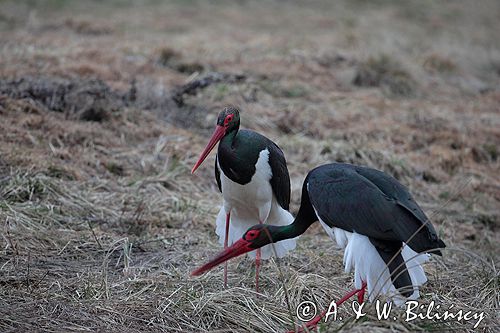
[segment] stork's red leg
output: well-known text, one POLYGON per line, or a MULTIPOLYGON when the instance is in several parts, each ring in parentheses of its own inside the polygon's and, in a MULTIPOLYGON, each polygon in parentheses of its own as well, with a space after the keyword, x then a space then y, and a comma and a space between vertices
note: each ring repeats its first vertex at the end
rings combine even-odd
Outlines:
POLYGON ((359 290, 357 294, 358 302, 360 304, 362 304, 364 301, 364 297, 367 285, 366 282, 363 281, 362 286, 359 290))
POLYGON ((258 294, 259 290, 259 274, 261 259, 261 250, 259 249, 258 248, 256 254, 255 267, 256 291, 258 294))
MULTIPOLYGON (((225 235, 224 242, 224 248, 225 250, 228 246, 229 227, 230 219, 230 210, 226 215, 225 235)), ((226 260, 224 267, 224 287, 227 288, 227 277, 228 263, 226 260)))
MULTIPOLYGON (((259 247, 256 251, 255 270, 255 277, 256 291, 258 294, 259 290, 259 273, 261 261, 261 250, 259 247)), ((259 220, 259 224, 262 224, 262 221, 259 220)))
MULTIPOLYGON (((337 306, 337 307, 353 296, 357 294, 358 296, 358 301, 360 304, 363 303, 364 295, 366 287, 366 282, 362 282, 362 286, 360 289, 356 289, 348 293, 343 297, 339 300, 335 302, 337 306)), ((307 331, 313 330, 324 316, 326 315, 327 311, 325 310, 319 315, 314 318, 301 327, 299 328, 297 332, 304 332, 304 327, 305 327, 309 330, 307 331)), ((291 331, 287 333, 294 333, 297 331, 291 331)))

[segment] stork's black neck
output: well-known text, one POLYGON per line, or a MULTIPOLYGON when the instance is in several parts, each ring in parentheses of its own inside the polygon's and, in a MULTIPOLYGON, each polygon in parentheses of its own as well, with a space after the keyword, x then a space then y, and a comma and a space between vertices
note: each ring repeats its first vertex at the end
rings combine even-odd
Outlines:
POLYGON ((307 178, 305 179, 302 191, 301 204, 299 210, 293 223, 285 226, 278 226, 268 225, 268 229, 270 233, 273 244, 279 241, 296 237, 304 233, 314 222, 318 221, 318 218, 316 214, 310 201, 308 192, 307 187, 307 178))
POLYGON ((265 149, 268 143, 266 138, 255 132, 247 130, 240 130, 236 127, 226 134, 220 142, 218 149, 218 158, 219 164, 225 176, 240 185, 244 185, 250 182, 256 170, 255 166, 258 160, 260 152, 265 149))

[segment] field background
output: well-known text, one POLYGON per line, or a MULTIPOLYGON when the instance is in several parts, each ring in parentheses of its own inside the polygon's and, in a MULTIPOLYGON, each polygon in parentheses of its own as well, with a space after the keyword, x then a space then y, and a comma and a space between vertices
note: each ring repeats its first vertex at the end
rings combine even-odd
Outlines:
MULTIPOLYGON (((257 130, 277 142, 285 153, 292 181, 292 214, 298 210, 302 181, 308 170, 326 162, 339 161, 371 166, 391 174, 408 186, 448 246, 442 258, 435 258, 425 267, 430 280, 421 291, 424 305, 434 300, 446 308, 486 312, 478 332, 499 331, 500 265, 500 1, 493 1, 248 1, 0 1, 0 332, 116 332, 237 331, 280 332, 293 329, 295 307, 301 300, 314 300, 320 308, 352 289, 352 275, 342 272, 342 253, 317 225, 301 237, 296 251, 282 261, 265 262, 261 275, 261 296, 255 293, 252 261, 242 258, 229 263, 229 289, 223 289, 221 267, 199 278, 190 278, 188 273, 220 250, 214 231, 214 220, 222 199, 213 179, 213 153, 194 176, 189 172, 213 130, 217 113, 228 103, 242 107, 242 127, 257 130)), ((433 331, 472 331, 472 323, 429 321, 377 321, 373 314, 355 322, 347 308, 341 310, 345 320, 322 326, 323 331, 386 332, 433 331)))

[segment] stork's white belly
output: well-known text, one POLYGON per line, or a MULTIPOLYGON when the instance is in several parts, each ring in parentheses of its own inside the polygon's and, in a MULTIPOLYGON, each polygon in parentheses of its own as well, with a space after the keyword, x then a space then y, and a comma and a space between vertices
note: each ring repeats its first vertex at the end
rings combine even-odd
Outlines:
POLYGON ((255 219, 256 223, 266 221, 271 208, 271 204, 273 197, 272 187, 269 182, 272 176, 272 172, 268 162, 269 158, 269 151, 266 149, 260 152, 256 165, 256 171, 250 182, 244 185, 239 184, 233 181, 225 175, 219 165, 221 184, 224 201, 224 208, 232 214, 237 215, 241 218, 255 219))
MULTIPOLYGON (((223 172, 219 165, 221 185, 223 197, 223 204, 217 218, 217 225, 216 232, 219 237, 219 243, 224 244, 225 231, 226 211, 231 213, 228 243, 230 245, 242 237, 245 232, 253 225, 260 223, 275 225, 286 225, 293 222, 293 216, 279 205, 273 193, 270 181, 272 174, 271 168, 269 164, 269 151, 266 149, 260 152, 256 165, 256 170, 250 182, 244 185, 238 184, 227 177, 223 172)), ((280 241, 274 245, 276 251, 279 257, 283 256, 290 250, 295 249, 295 239, 280 241)), ((273 255, 272 244, 261 248, 261 253, 262 259, 266 259, 273 255)), ((255 251, 249 253, 249 256, 255 257, 255 251)))

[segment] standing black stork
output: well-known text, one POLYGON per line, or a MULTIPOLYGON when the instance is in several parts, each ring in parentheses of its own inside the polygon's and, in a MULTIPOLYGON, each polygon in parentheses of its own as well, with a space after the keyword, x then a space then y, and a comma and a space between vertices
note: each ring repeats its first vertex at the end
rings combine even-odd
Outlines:
MULTIPOLYGON (((216 128, 211 138, 191 172, 194 173, 217 143, 220 141, 215 162, 215 177, 219 188, 223 196, 223 202, 216 221, 216 232, 220 241, 226 248, 240 238, 256 221, 274 226, 283 226, 289 224, 293 221, 293 216, 289 213, 290 191, 290 180, 285 158, 280 148, 273 142, 264 136, 249 130, 239 130, 240 122, 239 110, 234 107, 226 107, 218 116, 216 128)), ((260 260, 269 258, 274 254, 270 245, 248 254, 256 259, 256 287, 258 291, 258 279, 260 260)), ((296 245, 295 239, 288 239, 275 244, 277 256, 282 257, 289 251, 294 249, 296 245)), ((224 269, 224 286, 227 286, 227 262, 224 269)))
MULTIPOLYGON (((419 297, 418 287, 426 282, 427 278, 421 264, 429 259, 429 253, 441 254, 438 248, 444 248, 445 244, 437 235, 431 223, 405 187, 392 177, 378 170, 349 164, 334 163, 320 166, 309 172, 303 184, 300 209, 293 223, 285 226, 253 225, 238 241, 215 257, 212 261, 193 271, 191 275, 198 275, 234 257, 261 247, 267 244, 293 238, 304 233, 313 222, 319 221, 330 237, 335 239, 339 246, 344 248, 344 262, 346 273, 354 267, 354 284, 356 289, 337 302, 337 306, 352 296, 358 293, 358 301, 362 302, 366 287, 371 301, 379 295, 387 295, 400 304, 407 299, 415 299, 419 297)), ((325 312, 306 325, 310 327, 316 325, 325 312)))

